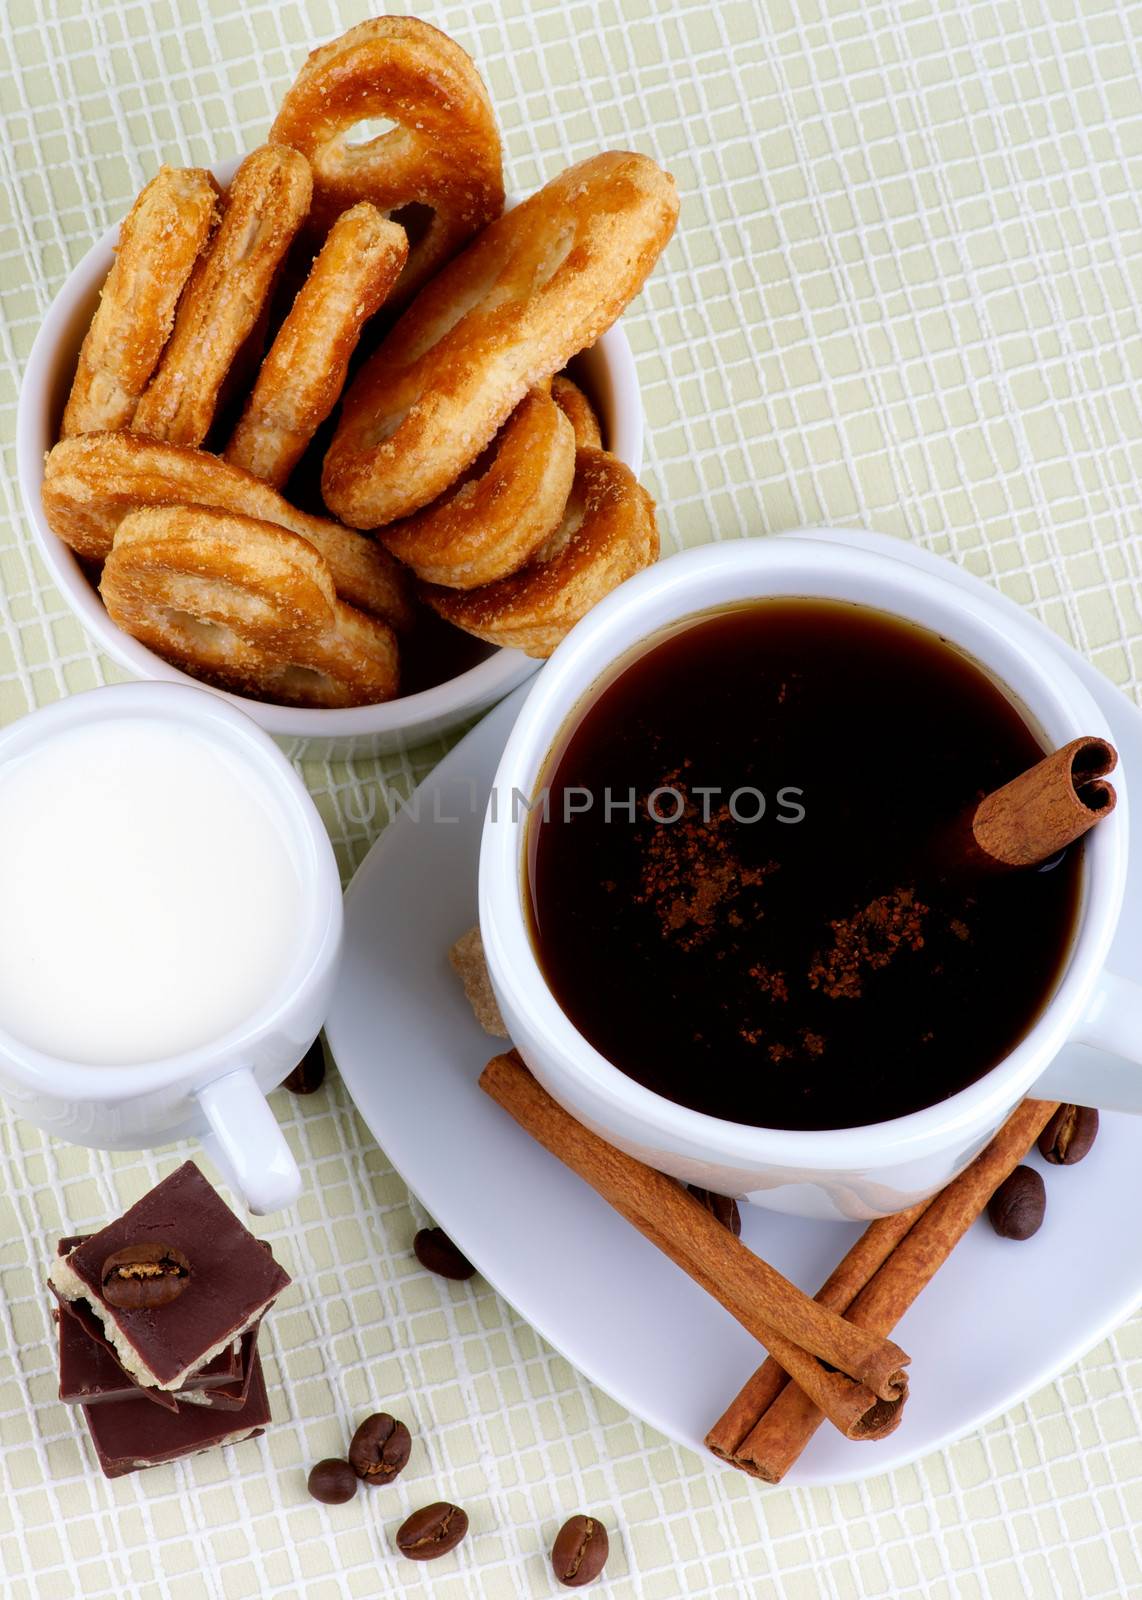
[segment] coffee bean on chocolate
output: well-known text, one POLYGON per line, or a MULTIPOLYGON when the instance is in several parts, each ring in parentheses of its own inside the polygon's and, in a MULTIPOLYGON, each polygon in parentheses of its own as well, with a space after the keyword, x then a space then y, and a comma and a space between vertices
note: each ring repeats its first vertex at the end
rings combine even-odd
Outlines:
POLYGON ((689 1192, 713 1215, 716 1220, 728 1229, 735 1238, 741 1237, 741 1219, 738 1204, 734 1198, 721 1195, 693 1185, 687 1185, 689 1192))
POLYGON ((399 1528, 396 1535, 396 1545, 401 1554, 412 1560, 431 1560, 449 1553, 459 1545, 468 1531, 469 1521, 467 1514, 460 1508, 447 1502, 436 1502, 413 1513, 399 1528))
POLYGON ((411 1451, 411 1437, 406 1424, 383 1412, 370 1416, 357 1428, 348 1451, 349 1462, 358 1478, 373 1486, 390 1483, 396 1478, 408 1463, 411 1451))
POLYGON ((1038 1149, 1045 1159, 1053 1164, 1070 1165, 1081 1161, 1090 1151, 1099 1130, 1099 1112, 1093 1108, 1068 1104, 1061 1104, 1039 1138, 1038 1149))
POLYGON ((104 1300, 111 1306, 121 1309, 157 1309, 171 1304, 183 1292, 190 1275, 190 1263, 182 1251, 158 1241, 145 1241, 123 1247, 106 1258, 101 1270, 101 1289, 104 1300))
POLYGON ((582 1587, 594 1581, 603 1570, 609 1554, 609 1541, 605 1527, 595 1518, 578 1513, 569 1519, 559 1531, 552 1550, 551 1559, 555 1576, 560 1583, 568 1587, 582 1587))
POLYGON ((1046 1198, 1043 1178, 1037 1170, 1026 1166, 1018 1166, 994 1193, 988 1206, 988 1215, 994 1229, 1001 1237, 1022 1241, 1028 1239, 1038 1231, 1044 1218, 1046 1198))
POLYGON ((357 1492, 358 1482, 357 1474, 346 1460, 335 1458, 327 1458, 318 1462, 310 1471, 307 1481, 308 1492, 312 1498, 327 1505, 338 1505, 350 1501, 357 1492))
POLYGON ((439 1227, 418 1230, 413 1241, 414 1251, 419 1261, 427 1270, 453 1280, 464 1280, 473 1276, 476 1269, 439 1227))
POLYGON ((293 1093, 299 1095, 308 1095, 314 1093, 322 1086, 325 1076, 325 1054, 319 1037, 310 1048, 302 1060, 284 1080, 284 1087, 293 1093))

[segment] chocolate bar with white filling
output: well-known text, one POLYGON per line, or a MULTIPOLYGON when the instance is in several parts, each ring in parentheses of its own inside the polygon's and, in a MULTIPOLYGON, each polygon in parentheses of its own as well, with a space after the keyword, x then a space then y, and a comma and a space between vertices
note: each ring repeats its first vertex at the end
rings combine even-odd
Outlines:
POLYGON ((186 1162, 116 1220, 52 1263, 51 1284, 69 1303, 85 1299, 122 1367, 141 1385, 167 1391, 177 1390, 255 1325, 291 1280, 262 1242, 240 1221, 191 1162, 186 1162), (124 1305, 105 1281, 111 1261, 131 1247, 155 1244, 176 1252, 190 1265, 178 1296, 163 1304, 124 1305))
POLYGON ((221 1411, 201 1406, 182 1406, 173 1414, 140 1397, 82 1407, 100 1468, 109 1479, 170 1462, 220 1446, 241 1441, 259 1434, 271 1418, 260 1360, 255 1353, 249 1395, 241 1411, 221 1411))
MULTIPOLYGON (((173 1412, 179 1401, 195 1396, 197 1401, 236 1410, 244 1401, 253 1352, 256 1347, 257 1325, 239 1340, 230 1345, 175 1392, 140 1386, 119 1364, 114 1348, 86 1300, 67 1301, 50 1282, 49 1286, 59 1302, 59 1399, 68 1404, 96 1404, 103 1400, 143 1396, 173 1412)), ((66 1255, 90 1235, 64 1237, 57 1244, 57 1255, 66 1255)))
POLYGON ((243 1335, 240 1341, 177 1392, 139 1386, 121 1367, 109 1345, 91 1338, 81 1322, 69 1312, 65 1301, 56 1312, 59 1341, 59 1399, 66 1404, 95 1404, 113 1400, 142 1397, 173 1412, 183 1403, 234 1411, 242 1408, 248 1395, 260 1323, 243 1335))
POLYGON ((252 1375, 257 1361, 257 1344, 261 1319, 243 1334, 238 1346, 240 1374, 224 1383, 195 1387, 193 1378, 177 1394, 180 1405, 195 1405, 230 1411, 240 1410, 245 1406, 251 1386, 252 1375))
POLYGON ((62 1402, 73 1405, 92 1405, 130 1398, 143 1398, 146 1403, 159 1405, 171 1412, 178 1412, 178 1403, 174 1395, 164 1391, 142 1389, 126 1374, 108 1347, 89 1338, 79 1323, 62 1306, 52 1312, 58 1325, 59 1359, 59 1397, 62 1402))

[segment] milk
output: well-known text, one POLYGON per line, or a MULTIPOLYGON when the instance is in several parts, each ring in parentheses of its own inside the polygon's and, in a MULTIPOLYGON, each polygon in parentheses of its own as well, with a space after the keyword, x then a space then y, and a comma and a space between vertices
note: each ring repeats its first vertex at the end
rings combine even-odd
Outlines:
POLYGON ((245 1023, 278 994, 291 966, 291 944, 301 909, 301 882, 283 812, 260 772, 225 742, 178 723, 127 716, 62 730, 0 765, 0 1030, 41 1051, 82 1064, 129 1066, 158 1060, 213 1042, 245 1023))

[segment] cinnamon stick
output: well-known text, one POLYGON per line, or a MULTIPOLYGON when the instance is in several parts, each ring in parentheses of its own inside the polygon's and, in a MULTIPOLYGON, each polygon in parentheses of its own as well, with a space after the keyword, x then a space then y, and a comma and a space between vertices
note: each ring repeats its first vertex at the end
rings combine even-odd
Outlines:
MULTIPOLYGON (((907 1375, 901 1371, 893 1398, 880 1398, 866 1385, 827 1365, 784 1336, 772 1325, 754 1321, 748 1329, 789 1372, 823 1417, 830 1422, 847 1438, 855 1442, 872 1441, 888 1436, 898 1424, 908 1390, 907 1375)), ((710 1282, 702 1282, 701 1286, 714 1293, 710 1282)))
POLYGON ((977 866, 1016 869, 1039 865, 1061 852, 1114 810, 1118 796, 1106 777, 1117 765, 1117 752, 1102 738, 1084 737, 1070 742, 981 801, 962 830, 964 836, 955 842, 969 863, 977 866))
MULTIPOLYGON (((943 1264, 1005 1178, 1017 1167, 1057 1109, 1057 1104, 1027 1099, 1014 1111, 994 1138, 963 1173, 930 1201, 868 1281, 853 1298, 846 1317, 856 1325, 887 1335, 943 1264)), ((824 1418, 821 1410, 799 1384, 791 1381, 774 1396, 729 1459, 742 1470, 769 1483, 779 1483, 802 1452, 824 1418)), ((863 1238, 881 1225, 875 1222, 863 1238)), ((725 1415, 734 1413, 736 1401, 725 1415)))
POLYGON ((735 1317, 813 1395, 816 1406, 850 1438, 879 1438, 894 1425, 906 1392, 906 1356, 895 1344, 840 1318, 836 1312, 812 1300, 726 1230, 681 1184, 618 1150, 579 1123, 534 1080, 516 1051, 493 1058, 481 1074, 480 1087, 509 1113, 523 1129, 583 1179, 735 1317))
MULTIPOLYGON (((856 1297, 931 1203, 929 1198, 901 1212, 875 1221, 864 1231, 818 1291, 816 1301, 843 1315, 856 1297)), ((760 1419, 791 1380, 788 1373, 772 1353, 753 1374, 706 1436, 705 1445, 720 1458, 734 1463, 742 1445, 760 1419)))

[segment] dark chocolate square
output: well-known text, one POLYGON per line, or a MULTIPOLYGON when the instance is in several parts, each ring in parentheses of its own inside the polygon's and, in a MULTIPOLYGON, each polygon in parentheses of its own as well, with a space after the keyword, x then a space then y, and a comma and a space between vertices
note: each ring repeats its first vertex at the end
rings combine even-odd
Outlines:
POLYGON ((172 1412, 178 1411, 178 1403, 173 1393, 139 1386, 123 1369, 106 1346, 88 1337, 81 1324, 64 1309, 54 1312, 58 1322, 59 1348, 59 1399, 65 1403, 91 1405, 129 1398, 143 1398, 146 1403, 159 1405, 172 1412))
POLYGON ((168 1412, 141 1397, 83 1406, 85 1419, 101 1470, 109 1479, 149 1467, 160 1465, 230 1442, 237 1442, 261 1432, 271 1417, 260 1360, 255 1353, 249 1396, 241 1411, 223 1411, 204 1406, 182 1405, 176 1413, 168 1412))
POLYGON ((108 1345, 90 1337, 82 1321, 69 1314, 69 1302, 64 1302, 54 1314, 58 1323, 59 1345, 59 1399, 66 1404, 97 1404, 125 1398, 141 1398, 175 1412, 180 1404, 195 1404, 233 1412, 245 1406, 250 1386, 260 1323, 243 1335, 236 1360, 228 1349, 225 1361, 211 1362, 203 1373, 217 1366, 236 1367, 241 1370, 223 1374, 224 1381, 207 1382, 200 1374, 175 1392, 137 1385, 120 1365, 108 1345))
POLYGON ((123 1366, 139 1381, 167 1389, 179 1387, 224 1345, 231 1343, 255 1323, 291 1280, 262 1242, 244 1226, 191 1162, 186 1162, 117 1219, 54 1264, 52 1275, 54 1284, 69 1301, 86 1298, 123 1366), (110 1306, 102 1295, 102 1266, 108 1256, 126 1245, 154 1240, 181 1250, 191 1264, 190 1278, 179 1297, 161 1308, 127 1309, 110 1306), (56 1275, 69 1268, 67 1279, 56 1275))
MULTIPOLYGON (((211 1395, 209 1402, 232 1410, 241 1407, 249 1385, 250 1361, 255 1350, 258 1325, 189 1378, 177 1392, 140 1385, 122 1368, 100 1322, 85 1299, 69 1301, 53 1285, 49 1284, 59 1303, 60 1400, 70 1404, 99 1403, 100 1399, 143 1396, 171 1410, 177 1409, 178 1397, 197 1390, 211 1395)), ((57 1255, 67 1255, 91 1235, 63 1237, 57 1244, 57 1255)))

